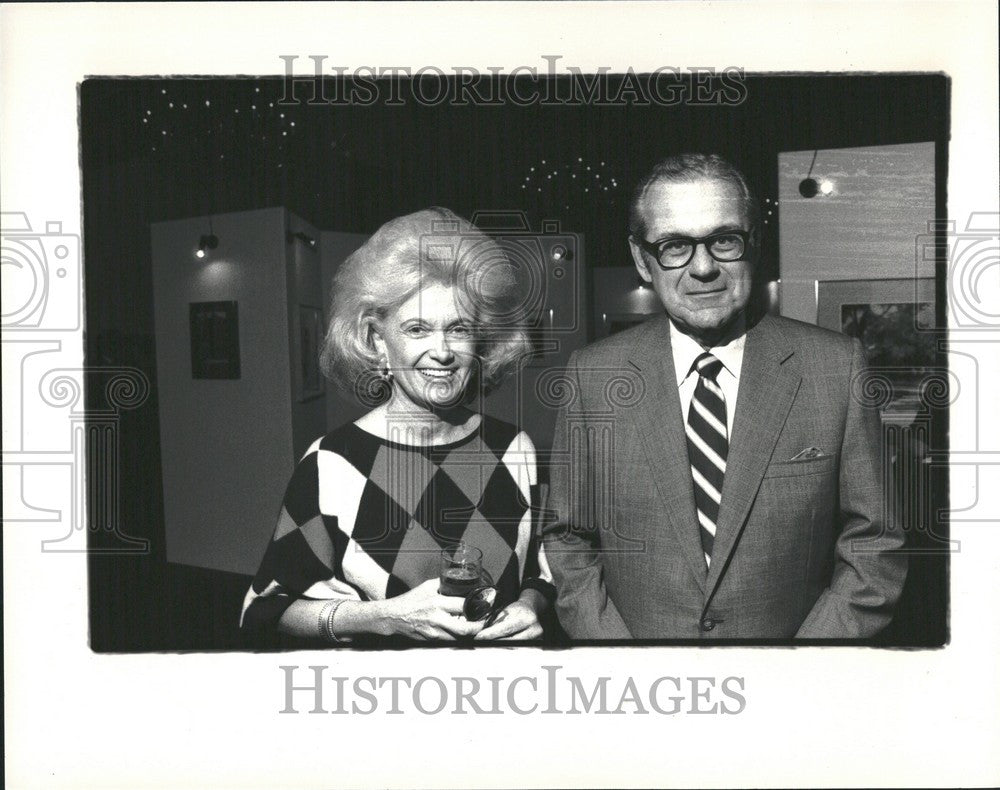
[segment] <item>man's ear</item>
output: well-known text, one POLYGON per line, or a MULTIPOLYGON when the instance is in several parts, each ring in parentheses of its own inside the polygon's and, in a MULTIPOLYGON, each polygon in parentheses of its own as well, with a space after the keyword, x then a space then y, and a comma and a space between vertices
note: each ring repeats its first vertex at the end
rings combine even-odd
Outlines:
POLYGON ((628 239, 633 261, 640 276, 646 283, 652 283, 652 273, 647 262, 643 251, 635 242, 631 236, 628 239))
POLYGON ((749 244, 752 256, 752 262, 756 264, 759 260, 761 256, 762 236, 759 226, 755 224, 751 229, 749 235, 749 244))

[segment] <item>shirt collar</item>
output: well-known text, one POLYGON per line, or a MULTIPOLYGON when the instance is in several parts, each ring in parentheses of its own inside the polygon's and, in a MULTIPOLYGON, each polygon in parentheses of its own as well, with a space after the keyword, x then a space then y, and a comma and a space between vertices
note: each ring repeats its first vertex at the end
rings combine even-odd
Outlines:
MULTIPOLYGON (((676 379, 678 386, 685 380, 690 373, 695 360, 706 350, 690 336, 680 331, 671 320, 670 325, 670 336, 676 379)), ((735 378, 739 378, 746 338, 745 321, 742 317, 732 333, 717 346, 707 349, 722 363, 724 368, 735 378)))

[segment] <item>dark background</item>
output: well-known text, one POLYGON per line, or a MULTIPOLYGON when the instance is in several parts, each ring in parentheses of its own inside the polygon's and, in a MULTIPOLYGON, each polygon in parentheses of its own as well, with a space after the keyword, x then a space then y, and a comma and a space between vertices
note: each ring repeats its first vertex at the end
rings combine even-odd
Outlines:
MULTIPOLYGON (((86 315, 85 352, 88 366, 132 366, 144 372, 152 385, 149 399, 138 409, 120 412, 120 522, 90 531, 90 639, 94 651, 203 650, 240 648, 237 620, 249 577, 167 563, 160 477, 150 222, 281 205, 322 229, 370 234, 390 218, 432 205, 446 206, 467 217, 478 211, 523 210, 536 230, 542 220, 559 219, 564 230, 585 234, 588 266, 631 266, 625 234, 628 190, 652 163, 667 154, 688 151, 718 152, 734 161, 748 176, 762 199, 776 200, 778 152, 933 141, 937 143, 938 216, 944 216, 950 94, 948 79, 941 75, 892 76, 774 76, 746 78, 746 98, 740 105, 616 106, 420 106, 404 88, 402 106, 386 106, 390 90, 380 90, 381 102, 370 106, 307 105, 308 86, 300 86, 301 104, 282 104, 286 89, 282 79, 88 79, 80 88, 80 110, 86 315), (123 536, 148 542, 147 552, 120 552, 132 545, 123 536)), ((947 559, 926 532, 910 535, 915 553, 897 617, 878 642, 898 646, 939 646, 947 640, 947 559)), ((766 275, 779 275, 776 215, 764 229, 766 275)), ((105 380, 88 376, 88 408, 99 409, 105 380)), ((934 427, 933 448, 946 451, 947 414, 941 413, 934 427)), ((946 481, 939 479, 930 498, 939 513, 948 509, 946 481)), ((938 326, 944 326, 944 278, 938 269, 938 326)), ((103 480, 91 475, 88 501, 93 507, 103 480)), ((945 536, 946 524, 935 523, 932 531, 945 536)))

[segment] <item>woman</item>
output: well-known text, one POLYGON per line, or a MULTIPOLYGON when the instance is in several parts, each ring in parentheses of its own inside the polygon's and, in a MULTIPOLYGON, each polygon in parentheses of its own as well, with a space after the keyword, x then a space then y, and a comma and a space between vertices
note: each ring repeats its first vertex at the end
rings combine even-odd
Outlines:
POLYGON ((341 265, 333 283, 332 314, 321 357, 324 374, 347 391, 377 405, 359 419, 317 440, 300 461, 289 484, 274 536, 245 601, 241 629, 258 637, 282 635, 335 642, 384 637, 436 640, 534 639, 542 634, 539 617, 553 596, 548 569, 532 529, 531 488, 536 482, 534 448, 528 435, 471 407, 476 395, 494 389, 531 349, 524 326, 523 295, 507 259, 491 239, 447 209, 433 208, 389 221, 341 265), (496 586, 499 616, 489 625, 462 617, 464 598, 439 594, 442 548, 461 541, 482 552, 482 566, 496 586))

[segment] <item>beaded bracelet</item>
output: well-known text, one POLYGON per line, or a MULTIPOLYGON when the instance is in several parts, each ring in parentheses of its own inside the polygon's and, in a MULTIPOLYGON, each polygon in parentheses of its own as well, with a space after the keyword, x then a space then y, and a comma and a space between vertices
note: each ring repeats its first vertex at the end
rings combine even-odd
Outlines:
POLYGON ((336 635, 333 629, 333 620, 336 612, 340 605, 344 603, 345 599, 330 600, 321 610, 319 617, 319 626, 320 634, 328 641, 336 643, 341 641, 336 635))

